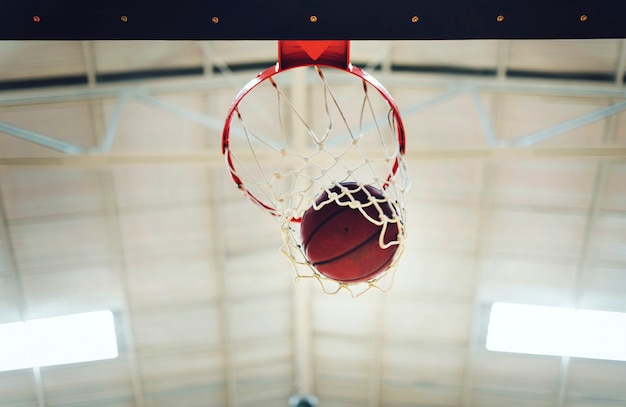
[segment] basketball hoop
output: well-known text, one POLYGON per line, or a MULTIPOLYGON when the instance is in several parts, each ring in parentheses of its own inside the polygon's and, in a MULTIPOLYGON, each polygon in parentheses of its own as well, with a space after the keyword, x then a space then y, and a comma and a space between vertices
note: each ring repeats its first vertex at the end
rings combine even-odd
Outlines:
MULTIPOLYGON (((406 232, 406 212, 404 195, 409 186, 403 155, 405 150, 405 133, 399 110, 388 92, 377 80, 349 62, 349 41, 279 41, 278 63, 262 72, 239 92, 229 110, 223 132, 222 149, 231 178, 249 199, 279 220, 283 237, 281 251, 293 265, 298 279, 311 278, 318 280, 326 293, 333 294, 345 288, 354 297, 372 288, 388 291, 393 281, 393 275, 403 251, 406 232), (331 271, 350 260, 352 265, 361 261, 354 258, 333 264, 330 273, 325 273, 320 265, 335 261, 335 257, 316 262, 309 258, 314 250, 304 246, 301 225, 304 215, 321 224, 330 221, 323 216, 336 217, 338 212, 353 229, 377 233, 375 240, 388 258, 379 269, 351 278, 340 277, 331 271), (292 97, 287 93, 298 85, 307 87, 304 96, 292 97), (374 226, 357 225, 354 212, 374 226), (340 85, 330 86, 331 78, 341 75, 340 85), (308 112, 316 109, 315 120, 307 117, 308 112), (300 105, 318 101, 316 106, 300 105)), ((345 240, 324 228, 317 236, 345 240)), ((310 243, 309 247, 320 248, 319 243, 310 243)), ((333 245, 328 239, 315 241, 333 245)))

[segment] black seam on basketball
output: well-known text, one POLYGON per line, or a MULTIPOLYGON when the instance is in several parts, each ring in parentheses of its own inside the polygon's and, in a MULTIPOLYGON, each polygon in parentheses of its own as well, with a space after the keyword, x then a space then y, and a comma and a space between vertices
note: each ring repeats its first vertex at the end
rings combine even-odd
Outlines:
POLYGON ((312 264, 314 267, 332 262, 341 258, 357 250, 365 245, 375 238, 377 239, 380 234, 380 230, 378 230, 368 238, 356 246, 352 247, 351 249, 336 256, 335 257, 318 262, 312 264))
POLYGON ((378 267, 368 274, 367 275, 351 279, 347 279, 337 280, 346 283, 348 283, 356 281, 368 281, 370 277, 371 277, 385 270, 381 270, 382 266, 394 256, 396 252, 394 249, 390 254, 384 261, 380 262, 378 267))
MULTIPOLYGON (((325 216, 325 217, 322 222, 319 223, 311 232, 308 236, 308 238, 303 243, 303 249, 306 251, 310 243, 315 235, 320 229, 323 226, 330 220, 339 214, 344 208, 343 206, 337 206, 337 209, 333 212, 325 216)), ((323 207, 319 209, 321 210, 323 207)))

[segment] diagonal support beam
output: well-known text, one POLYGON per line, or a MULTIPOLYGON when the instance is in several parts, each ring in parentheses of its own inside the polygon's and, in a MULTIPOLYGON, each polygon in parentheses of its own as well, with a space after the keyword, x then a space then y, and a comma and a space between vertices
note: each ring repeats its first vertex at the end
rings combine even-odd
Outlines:
POLYGON ((104 153, 108 153, 111 151, 113 143, 115 138, 121 115, 124 106, 129 97, 128 95, 123 94, 118 97, 111 117, 107 126, 106 132, 100 145, 97 151, 104 153))
POLYGON ((187 109, 186 108, 147 96, 143 95, 139 95, 135 99, 147 105, 161 110, 189 121, 194 122, 214 130, 222 130, 224 125, 224 121, 216 119, 200 113, 187 109))
POLYGON ((83 154, 87 152, 85 148, 55 139, 50 137, 3 122, 0 122, 0 131, 12 136, 67 154, 83 154))
POLYGON ((446 101, 455 97, 464 91, 464 89, 455 87, 424 101, 422 101, 401 110, 401 116, 405 118, 411 115, 431 107, 435 105, 446 101))
POLYGON ((545 129, 531 134, 514 139, 511 141, 511 145, 515 146, 524 147, 530 146, 554 137, 568 131, 573 130, 615 114, 616 114, 626 109, 626 100, 624 100, 614 104, 597 110, 592 112, 545 129))
POLYGON ((367 63, 364 69, 367 71, 372 71, 376 69, 376 67, 380 66, 380 69, 387 73, 391 71, 391 63, 392 59, 391 56, 395 43, 392 41, 384 41, 380 49, 376 54, 372 55, 372 57, 367 63))
POLYGON ((473 88, 471 92, 478 114, 479 120, 481 124, 482 129, 488 145, 491 147, 494 147, 498 145, 498 139, 492 124, 490 117, 484 104, 481 98, 479 93, 473 88))

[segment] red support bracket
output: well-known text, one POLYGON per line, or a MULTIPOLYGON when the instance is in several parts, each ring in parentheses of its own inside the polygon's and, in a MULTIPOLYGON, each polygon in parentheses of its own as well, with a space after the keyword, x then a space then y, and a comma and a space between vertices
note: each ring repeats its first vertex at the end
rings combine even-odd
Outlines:
POLYGON ((341 69, 348 70, 350 63, 350 40, 278 40, 278 56, 279 70, 283 70, 301 66, 312 65, 329 66, 341 69))

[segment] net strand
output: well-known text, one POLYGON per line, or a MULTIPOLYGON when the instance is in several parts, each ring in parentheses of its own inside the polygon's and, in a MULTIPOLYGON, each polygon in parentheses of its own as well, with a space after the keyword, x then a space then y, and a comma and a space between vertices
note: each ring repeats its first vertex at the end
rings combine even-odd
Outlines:
MULTIPOLYGON (((374 124, 376 128, 376 132, 379 137, 382 137, 382 133, 373 107, 368 93, 367 83, 364 80, 362 81, 364 90, 364 98, 366 103, 369 108, 371 116, 374 118, 374 124)), ((381 145, 384 150, 385 157, 389 157, 389 152, 386 144, 381 138, 381 145)), ((391 117, 393 117, 392 113, 392 109, 390 108, 387 113, 387 118, 391 117)), ((395 119, 392 124, 395 131, 395 119)), ((362 118, 365 115, 361 114, 362 118)))
POLYGON ((323 86, 324 94, 325 108, 328 115, 329 111, 327 97, 327 93, 332 98, 333 103, 341 117, 352 140, 356 140, 355 139, 354 135, 346 118, 330 87, 327 82, 323 73, 320 67, 316 67, 316 70, 323 86))
POLYGON ((306 121, 300 114, 294 106, 289 98, 282 91, 278 85, 272 77, 268 79, 277 92, 279 96, 280 100, 284 101, 290 109, 291 112, 296 115, 299 120, 305 127, 310 136, 314 138, 316 137, 312 129, 308 126, 306 121))
MULTIPOLYGON (((256 164, 258 170, 267 184, 271 184, 265 174, 265 171, 258 157, 256 150, 253 148, 251 139, 250 134, 254 136, 254 132, 251 132, 246 125, 244 120, 238 108, 236 112, 238 120, 242 124, 247 144, 256 164)), ((251 172, 247 171, 245 166, 235 155, 235 160, 240 164, 240 168, 243 168, 248 176, 247 179, 244 175, 239 177, 250 182, 254 180, 254 176, 251 172)), ((272 200, 272 195, 267 193, 268 192, 262 189, 261 190, 266 199, 272 200)), ((263 141, 265 140, 258 140, 269 147, 272 148, 270 144, 263 141)))

